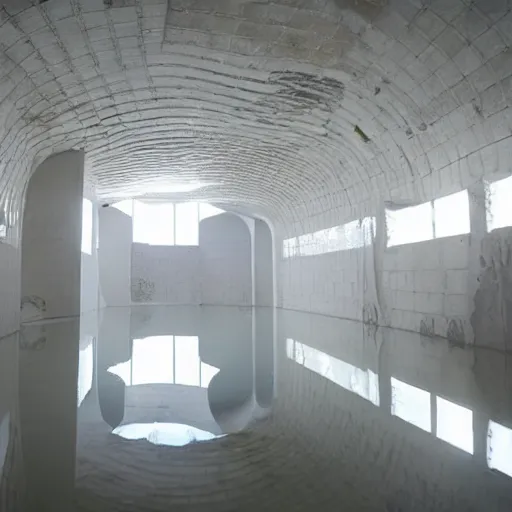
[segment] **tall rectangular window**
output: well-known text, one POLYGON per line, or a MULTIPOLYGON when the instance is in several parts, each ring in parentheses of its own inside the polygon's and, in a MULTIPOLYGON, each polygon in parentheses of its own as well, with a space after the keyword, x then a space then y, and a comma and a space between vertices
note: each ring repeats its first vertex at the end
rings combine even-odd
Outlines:
POLYGON ((198 245, 199 237, 199 223, 198 212, 199 208, 197 203, 180 203, 175 205, 175 244, 189 246, 198 245))
POLYGON ((134 385, 156 383, 174 383, 173 344, 173 336, 156 336, 143 339, 136 339, 133 341, 131 374, 131 384, 134 385))
POLYGON ((171 203, 147 203, 140 201, 134 201, 133 230, 133 241, 153 245, 174 245, 175 240, 174 235, 174 205, 171 203))
POLYGON ((200 385, 200 369, 199 346, 199 342, 198 337, 182 336, 175 336, 175 383, 183 385, 198 386, 200 385))
POLYGON ((488 184, 488 196, 487 219, 487 228, 489 232, 496 229, 512 225, 512 208, 510 203, 512 196, 512 176, 507 178, 488 184))
POLYGON ((82 210, 82 231, 81 250, 83 253, 91 255, 92 254, 93 234, 93 205, 91 201, 83 197, 82 210))
POLYGON ((460 192, 434 200, 434 218, 435 238, 448 237, 471 232, 470 231, 469 200, 467 189, 460 192))
POLYGON ((398 210, 386 210, 386 221, 388 237, 388 247, 419 242, 421 241, 430 240, 434 238, 432 202, 428 202, 419 205, 398 210))

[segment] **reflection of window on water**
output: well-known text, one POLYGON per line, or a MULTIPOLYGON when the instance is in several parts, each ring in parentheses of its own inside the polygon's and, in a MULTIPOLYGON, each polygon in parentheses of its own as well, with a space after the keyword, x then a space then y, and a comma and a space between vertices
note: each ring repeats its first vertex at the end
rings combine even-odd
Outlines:
POLYGON ((376 374, 370 370, 363 370, 331 356, 309 346, 287 338, 287 354, 289 358, 302 365, 308 369, 326 378, 345 389, 351 391, 377 405, 379 404, 379 395, 378 378, 376 374))
MULTIPOLYGON (((133 242, 153 245, 174 246, 172 245, 189 246, 198 245, 199 233, 199 222, 204 219, 224 212, 212 205, 194 202, 184 203, 148 202, 133 200, 133 242)), ((123 201, 123 211, 128 212, 130 207, 123 201)))
POLYGON ((466 408, 453 403, 440 397, 436 397, 437 415, 437 437, 471 454, 474 452, 473 437, 473 412, 466 408))
POLYGON ((386 221, 388 237, 388 247, 412 243, 468 233, 470 232, 469 201, 467 190, 466 190, 415 206, 396 210, 386 210, 386 221))
POLYGON ((82 233, 81 250, 83 253, 91 255, 92 254, 93 234, 93 205, 91 201, 83 197, 82 212, 82 233))
POLYGON ((392 398, 391 411, 392 415, 396 416, 411 424, 416 426, 428 432, 431 432, 431 414, 430 393, 424 390, 405 383, 392 377, 391 382, 392 398))
POLYGON ((199 337, 183 336, 156 336, 133 340, 132 359, 128 361, 109 368, 109 372, 120 376, 127 386, 146 384, 179 384, 206 388, 214 376, 218 373, 218 369, 201 361, 199 355, 199 337))
POLYGON ((2 475, 2 471, 5 461, 9 444, 10 438, 10 415, 8 412, 0 421, 0 476, 2 475))
POLYGON ((510 207, 510 203, 512 196, 512 177, 508 177, 508 178, 488 184, 487 189, 488 198, 487 217, 487 228, 489 232, 496 229, 512 225, 512 208, 510 207))
POLYGON ((487 445, 487 460, 489 468, 497 470, 511 477, 512 477, 512 430, 491 420, 489 423, 487 445))
POLYGON ((192 426, 182 424, 168 423, 159 423, 137 424, 121 425, 113 430, 113 434, 117 435, 125 439, 134 440, 146 439, 151 443, 156 445, 177 446, 184 446, 191 443, 211 440, 220 437, 224 437, 224 435, 216 435, 210 432, 202 430, 192 426))
POLYGON ((329 228, 292 238, 283 241, 283 257, 287 258, 295 256, 309 256, 354 249, 370 245, 375 236, 375 217, 368 217, 361 220, 356 220, 346 224, 329 228))
POLYGON ((80 341, 79 359, 77 399, 78 406, 82 405, 81 404, 92 387, 93 379, 93 367, 94 363, 93 358, 93 338, 89 336, 88 337, 80 341))

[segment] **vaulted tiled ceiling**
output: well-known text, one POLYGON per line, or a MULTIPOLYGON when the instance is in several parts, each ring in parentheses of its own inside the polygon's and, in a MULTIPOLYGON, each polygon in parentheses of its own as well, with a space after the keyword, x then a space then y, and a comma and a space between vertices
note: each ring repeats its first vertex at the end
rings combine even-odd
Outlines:
POLYGON ((375 195, 392 195, 394 190, 407 183, 422 183, 428 176, 443 176, 443 170, 510 134, 512 19, 508 0, 46 0, 3 0, 0 18, 0 191, 18 201, 31 168, 52 152, 73 148, 85 148, 88 175, 102 198, 119 198, 152 191, 165 181, 196 181, 206 186, 185 196, 223 203, 272 218, 298 216, 370 202, 375 195))

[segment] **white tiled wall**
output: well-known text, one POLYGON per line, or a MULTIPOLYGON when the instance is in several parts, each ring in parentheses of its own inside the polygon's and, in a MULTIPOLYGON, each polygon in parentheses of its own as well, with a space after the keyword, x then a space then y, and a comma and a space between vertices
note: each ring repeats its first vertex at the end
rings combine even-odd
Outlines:
MULTIPOLYGON (((345 318, 375 322, 379 324, 434 335, 448 337, 458 342, 471 342, 473 338, 470 318, 473 310, 473 292, 470 285, 472 279, 477 280, 473 268, 470 272, 470 259, 474 258, 475 248, 471 246, 471 236, 478 251, 478 239, 472 235, 466 234, 391 247, 387 247, 387 235, 385 221, 385 205, 374 206, 373 214, 377 217, 375 238, 365 247, 315 255, 279 256, 279 304, 285 308, 307 311, 345 318)), ((305 222, 282 239, 308 232, 304 226, 313 225, 316 231, 320 220, 316 217, 315 222, 305 222)), ((325 216, 327 222, 333 225, 333 218, 325 216)))
POLYGON ((201 287, 200 254, 198 246, 156 246, 134 243, 132 247, 131 290, 133 302, 148 302, 170 304, 199 304, 201 296, 201 287))
POLYGON ((387 248, 383 255, 383 268, 381 280, 382 299, 387 309, 390 326, 414 331, 427 329, 429 334, 447 335, 450 319, 461 323, 469 331, 469 317, 471 313, 471 298, 467 295, 468 285, 468 269, 469 235, 451 237, 431 240, 414 244, 387 248))

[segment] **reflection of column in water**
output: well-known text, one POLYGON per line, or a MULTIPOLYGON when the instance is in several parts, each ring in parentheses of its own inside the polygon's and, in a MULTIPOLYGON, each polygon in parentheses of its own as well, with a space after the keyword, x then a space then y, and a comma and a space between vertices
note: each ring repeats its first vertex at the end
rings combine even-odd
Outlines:
POLYGON ((80 331, 78 320, 45 324, 47 342, 41 350, 24 350, 20 352, 19 394, 22 442, 27 484, 28 496, 31 502, 27 510, 40 512, 59 510, 70 510, 74 485, 76 436, 78 361, 80 331))
POLYGON ((108 371, 111 368, 131 360, 132 354, 132 341, 130 337, 130 308, 113 308, 105 311, 101 320, 97 349, 97 369, 98 397, 101 413, 105 422, 113 428, 117 427, 123 421, 125 404, 125 383, 120 376, 108 371))
POLYGON ((255 392, 258 405, 263 408, 269 408, 272 402, 274 393, 274 330, 273 326, 274 312, 272 308, 255 308, 254 312, 255 318, 255 339, 254 343, 255 347, 254 353, 255 361, 255 392))
POLYGON ((18 390, 18 369, 19 363, 18 336, 14 335, 3 339, 0 344, 0 510, 12 512, 25 512, 25 479, 21 447, 19 419, 18 390))
POLYGON ((199 338, 201 360, 219 369, 219 373, 213 377, 208 387, 208 397, 210 409, 213 417, 224 432, 232 432, 245 427, 250 418, 250 412, 253 406, 253 368, 252 345, 252 316, 251 309, 239 308, 205 308, 203 315, 201 331, 199 338))

